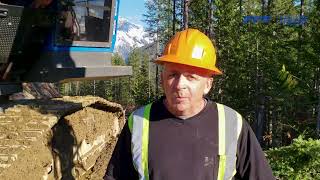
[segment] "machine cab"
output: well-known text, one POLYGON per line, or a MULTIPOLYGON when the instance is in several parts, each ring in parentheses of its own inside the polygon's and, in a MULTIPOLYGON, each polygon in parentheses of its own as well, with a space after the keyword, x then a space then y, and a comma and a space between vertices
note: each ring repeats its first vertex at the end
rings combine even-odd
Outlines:
POLYGON ((111 56, 115 45, 119 0, 24 0, 19 0, 15 1, 9 0, 0 0, 0 70, 1 82, 53 82, 90 79, 94 80, 99 79, 108 79, 114 77, 132 75, 132 68, 128 66, 111 66, 111 56), (42 2, 43 4, 35 4, 35 2, 42 2))
POLYGON ((93 47, 112 48, 113 38, 115 32, 114 21, 116 20, 114 17, 116 12, 114 7, 116 2, 111 0, 74 0, 73 2, 65 3, 62 2, 58 3, 57 8, 59 13, 57 19, 55 35, 55 45, 58 46, 70 46, 68 45, 76 46, 93 47))

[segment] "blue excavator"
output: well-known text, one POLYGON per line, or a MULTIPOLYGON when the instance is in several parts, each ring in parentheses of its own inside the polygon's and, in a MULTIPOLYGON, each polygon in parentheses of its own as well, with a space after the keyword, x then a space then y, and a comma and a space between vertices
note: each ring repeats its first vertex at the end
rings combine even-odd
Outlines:
POLYGON ((119 0, 16 0, 0 0, 0 96, 4 96, 21 91, 21 82, 63 82, 77 80, 100 80, 107 79, 115 77, 132 75, 132 69, 128 66, 111 66, 111 57, 115 44, 117 27, 119 0))
POLYGON ((10 95, 22 91, 23 84, 37 82, 52 84, 58 82, 64 82, 86 80, 104 80, 116 77, 132 75, 132 68, 128 66, 113 66, 111 62, 112 53, 115 45, 117 26, 119 0, 0 0, 0 179, 102 179, 114 146, 121 129, 125 122, 124 110, 120 104, 108 101, 102 98, 93 96, 63 97, 43 99, 28 99, 12 100, 10 95))

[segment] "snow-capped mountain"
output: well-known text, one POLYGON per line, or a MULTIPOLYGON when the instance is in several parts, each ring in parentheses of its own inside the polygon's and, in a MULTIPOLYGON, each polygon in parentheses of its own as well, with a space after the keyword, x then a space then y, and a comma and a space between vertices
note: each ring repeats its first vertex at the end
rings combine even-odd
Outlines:
POLYGON ((129 20, 120 17, 118 21, 117 37, 115 47, 115 52, 119 53, 126 60, 130 52, 133 48, 138 48, 146 45, 152 43, 151 39, 145 31, 143 27, 140 25, 129 22, 129 20))

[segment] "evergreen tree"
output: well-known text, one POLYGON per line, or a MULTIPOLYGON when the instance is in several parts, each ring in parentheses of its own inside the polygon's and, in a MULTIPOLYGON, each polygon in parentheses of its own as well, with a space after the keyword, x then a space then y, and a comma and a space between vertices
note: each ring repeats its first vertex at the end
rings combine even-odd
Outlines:
POLYGON ((153 84, 150 78, 150 71, 149 73, 150 64, 149 66, 150 61, 149 56, 145 53, 143 52, 139 49, 134 49, 130 54, 128 58, 128 62, 131 67, 132 65, 133 71, 133 75, 130 79, 131 83, 130 84, 130 91, 134 100, 134 104, 137 105, 143 105, 153 100, 154 92, 154 88, 149 84, 153 84))

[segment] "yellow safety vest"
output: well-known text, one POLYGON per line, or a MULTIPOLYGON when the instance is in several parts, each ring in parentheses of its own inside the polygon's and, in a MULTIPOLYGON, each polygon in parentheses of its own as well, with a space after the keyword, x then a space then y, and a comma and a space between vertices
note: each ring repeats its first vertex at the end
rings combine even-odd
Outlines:
MULTIPOLYGON (((233 178, 236 173, 237 148, 238 140, 242 127, 242 118, 240 114, 234 110, 224 105, 217 103, 219 121, 218 122, 219 127, 218 128, 219 144, 218 151, 219 159, 218 180, 228 180, 233 178)), ((133 162, 134 166, 137 171, 139 175, 139 180, 149 180, 148 159, 149 128, 150 111, 152 103, 149 104, 138 109, 131 114, 128 120, 129 129, 132 134, 131 145, 133 162)))

